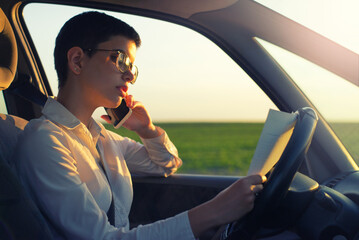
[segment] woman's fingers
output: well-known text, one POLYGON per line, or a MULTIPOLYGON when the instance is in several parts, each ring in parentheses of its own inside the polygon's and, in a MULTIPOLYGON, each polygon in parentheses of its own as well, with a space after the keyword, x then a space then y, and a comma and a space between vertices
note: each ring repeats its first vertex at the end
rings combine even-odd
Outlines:
POLYGON ((127 95, 125 98, 126 104, 128 107, 132 109, 133 107, 134 109, 135 103, 133 95, 127 95))
POLYGON ((111 124, 111 121, 109 116, 107 115, 103 115, 100 117, 108 123, 111 124))

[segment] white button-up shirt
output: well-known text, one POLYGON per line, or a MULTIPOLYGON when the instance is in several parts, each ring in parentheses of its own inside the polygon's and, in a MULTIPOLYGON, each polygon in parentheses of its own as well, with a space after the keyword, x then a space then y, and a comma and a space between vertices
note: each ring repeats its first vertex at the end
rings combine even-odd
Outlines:
POLYGON ((128 218, 133 196, 131 177, 130 172, 139 175, 149 175, 166 176, 175 172, 182 162, 178 156, 177 150, 165 133, 155 138, 149 139, 142 139, 143 145, 105 129, 102 124, 91 119, 89 129, 83 124, 63 106, 53 98, 49 98, 43 110, 43 116, 38 119, 31 120, 20 137, 14 157, 16 169, 22 182, 50 223, 55 239, 148 239, 194 239, 190 226, 187 211, 174 217, 129 230, 129 223, 128 218), (115 214, 115 227, 109 223, 106 212, 110 209, 112 198, 114 202, 115 214), (107 178, 101 166, 102 161, 107 178))

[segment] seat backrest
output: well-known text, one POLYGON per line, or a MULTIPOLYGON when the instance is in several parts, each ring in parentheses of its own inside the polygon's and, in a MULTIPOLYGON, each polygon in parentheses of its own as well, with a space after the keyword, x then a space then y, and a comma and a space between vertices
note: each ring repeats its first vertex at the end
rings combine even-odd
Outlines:
POLYGON ((4 114, 0 114, 0 158, 8 163, 9 163, 10 160, 17 142, 18 137, 19 135, 25 127, 28 121, 24 119, 15 116, 4 114))
MULTIPOLYGON (((16 145, 19 135, 26 125, 27 121, 18 117, 5 114, 0 114, 0 204, 0 239, 53 239, 52 235, 46 222, 37 207, 26 192, 16 175, 10 167, 9 162, 16 145)), ((18 58, 16 40, 10 23, 0 7, 0 90, 8 89, 16 74, 18 58)))

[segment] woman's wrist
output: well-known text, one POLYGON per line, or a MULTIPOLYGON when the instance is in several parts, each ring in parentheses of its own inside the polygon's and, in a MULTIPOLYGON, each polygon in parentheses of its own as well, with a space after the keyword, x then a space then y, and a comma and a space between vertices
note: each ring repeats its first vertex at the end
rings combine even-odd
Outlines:
POLYGON ((145 128, 142 128, 138 130, 136 130, 136 132, 140 137, 145 139, 154 138, 160 136, 162 134, 161 129, 152 124, 151 125, 145 128))
POLYGON ((214 212, 215 207, 211 205, 213 205, 213 201, 211 200, 209 201, 204 203, 188 211, 188 215, 193 234, 196 238, 209 229, 213 227, 221 225, 221 224, 215 211, 214 212))

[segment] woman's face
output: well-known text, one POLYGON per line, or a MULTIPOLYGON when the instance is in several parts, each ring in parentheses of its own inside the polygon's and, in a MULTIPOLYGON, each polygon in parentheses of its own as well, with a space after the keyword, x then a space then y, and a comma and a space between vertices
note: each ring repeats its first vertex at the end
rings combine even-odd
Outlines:
MULTIPOLYGON (((81 81, 82 88, 85 92, 91 105, 98 107, 103 106, 109 108, 113 108, 118 107, 123 97, 124 98, 127 94, 128 87, 130 82, 134 77, 130 70, 123 73, 117 69, 115 61, 118 55, 118 51, 96 51, 91 57, 85 56, 84 63, 82 70, 82 76, 81 81)), ((137 47, 134 41, 122 36, 114 36, 107 41, 99 44, 95 49, 112 50, 120 50, 124 52, 128 55, 131 62, 134 63, 136 54, 137 47)))

